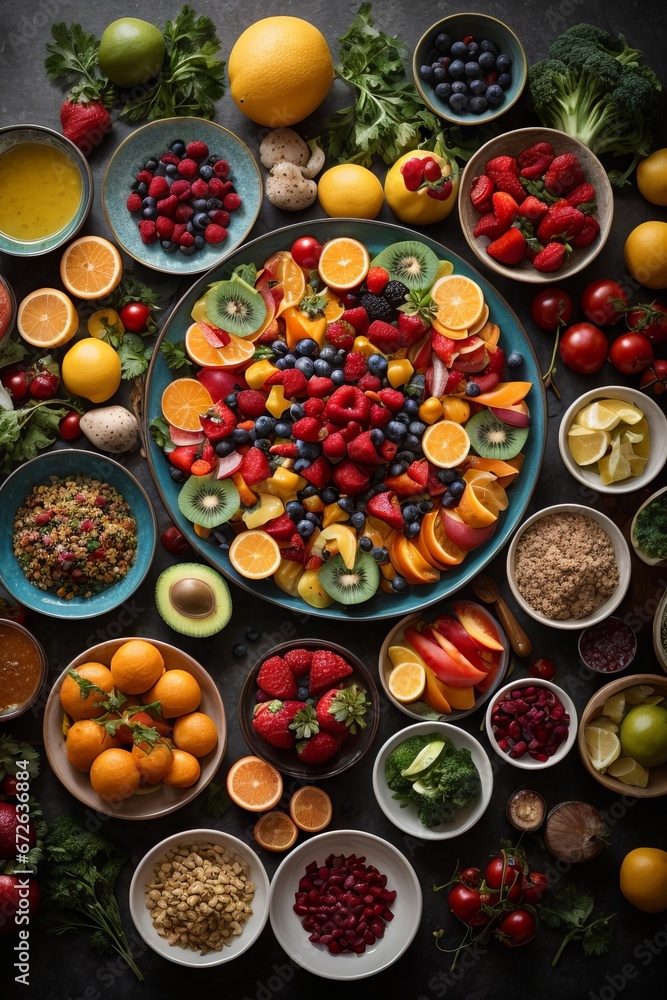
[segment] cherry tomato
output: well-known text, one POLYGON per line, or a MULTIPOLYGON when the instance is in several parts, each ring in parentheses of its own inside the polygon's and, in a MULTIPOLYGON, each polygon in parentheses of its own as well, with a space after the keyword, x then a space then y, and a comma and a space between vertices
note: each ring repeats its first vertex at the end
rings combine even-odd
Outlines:
POLYGON ((609 351, 609 360, 618 371, 625 374, 632 374, 643 371, 654 359, 653 349, 650 342, 643 334, 630 332, 622 335, 614 340, 609 351))
POLYGON ((570 322, 573 311, 573 300, 567 291, 557 287, 550 287, 540 291, 534 296, 531 306, 531 315, 534 322, 542 329, 548 331, 555 331, 559 326, 563 326, 570 322))
POLYGON ((15 796, 17 791, 18 779, 14 776, 8 774, 3 778, 1 788, 2 794, 11 797, 15 796))
POLYGON ((541 657, 532 664, 529 668, 529 674, 533 677, 548 680, 552 680, 555 675, 555 668, 553 663, 550 659, 541 657))
POLYGON ((560 339, 559 350, 562 361, 572 370, 581 374, 588 374, 597 371, 603 366, 606 359, 608 347, 606 337, 599 328, 587 322, 580 322, 569 326, 560 339))
POLYGON ((513 902, 518 902, 521 896, 521 879, 523 872, 521 866, 513 861, 511 857, 498 856, 490 861, 484 873, 484 879, 489 888, 500 890, 504 887, 506 898, 513 902))
POLYGON ((459 881, 472 888, 478 888, 481 881, 481 873, 480 869, 473 867, 469 867, 459 872, 458 877, 459 881))
POLYGON ((0 382, 11 394, 14 402, 20 402, 28 396, 28 379, 27 374, 30 370, 24 365, 17 364, 5 367, 0 374, 0 382))
POLYGON ((501 923, 495 930, 496 935, 506 947, 513 948, 526 944, 535 937, 536 926, 534 918, 526 909, 516 909, 506 915, 501 923))
POLYGON ((538 872, 531 872, 527 875, 523 874, 521 886, 523 901, 534 906, 542 897, 548 888, 548 880, 545 874, 538 872))
POLYGON ((74 440, 81 436, 82 432, 80 428, 80 414, 75 410, 71 410, 59 421, 59 429, 62 439, 68 441, 74 440))
POLYGON ((40 367, 29 381, 28 389, 31 396, 36 399, 45 400, 52 398, 58 390, 61 378, 44 367, 40 367))
POLYGON ((140 302, 130 302, 121 308, 119 315, 122 323, 126 329, 132 332, 139 333, 145 331, 149 320, 151 316, 151 311, 148 306, 140 302))
POLYGON ((453 914, 467 926, 481 926, 487 922, 488 915, 481 911, 482 902, 479 892, 459 882, 450 892, 448 898, 448 903, 453 914))
POLYGON ((657 359, 646 368, 641 378, 640 387, 644 390, 658 397, 667 391, 667 360, 657 359))
POLYGON ((322 246, 317 239, 311 236, 305 236, 296 240, 291 248, 292 257, 299 266, 309 270, 313 270, 317 267, 322 249, 322 246))
POLYGON ((191 547, 189 543, 176 526, 172 525, 163 532, 161 536, 161 541, 166 550, 175 555, 180 555, 189 551, 191 547))
POLYGON ((650 340, 652 344, 657 344, 667 340, 667 307, 657 302, 639 305, 626 314, 626 322, 629 330, 642 334, 650 340))
POLYGON ((583 289, 581 297, 581 306, 585 316, 591 322, 600 326, 613 325, 620 320, 628 304, 628 297, 625 291, 617 282, 610 279, 600 279, 590 283, 583 289))

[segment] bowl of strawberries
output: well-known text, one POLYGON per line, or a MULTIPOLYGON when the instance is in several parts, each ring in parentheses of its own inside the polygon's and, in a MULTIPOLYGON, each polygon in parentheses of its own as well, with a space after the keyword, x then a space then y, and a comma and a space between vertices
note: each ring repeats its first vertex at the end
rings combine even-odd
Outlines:
POLYGON ((536 127, 520 129, 493 138, 480 148, 466 164, 459 190, 459 215, 464 236, 476 257, 489 268, 504 277, 535 284, 566 279, 588 266, 601 250, 610 233, 613 217, 613 193, 606 171, 595 155, 582 143, 561 131, 536 127))
POLYGON ((379 697, 376 684, 368 669, 356 655, 335 643, 318 639, 297 639, 274 646, 260 657, 246 678, 239 701, 239 719, 243 737, 253 753, 271 763, 284 774, 306 781, 323 779, 342 773, 360 760, 373 742, 379 723, 379 697))

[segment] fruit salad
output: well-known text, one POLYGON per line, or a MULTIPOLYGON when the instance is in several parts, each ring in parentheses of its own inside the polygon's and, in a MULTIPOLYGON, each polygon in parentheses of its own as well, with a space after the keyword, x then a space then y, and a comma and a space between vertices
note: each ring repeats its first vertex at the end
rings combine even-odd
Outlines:
POLYGON ((532 383, 510 377, 524 363, 520 353, 505 354, 480 285, 443 262, 424 244, 413 239, 391 244, 373 258, 363 242, 339 236, 322 245, 310 237, 270 256, 259 271, 252 265, 240 265, 227 280, 214 282, 195 304, 184 341, 185 352, 197 368, 193 377, 176 378, 162 393, 162 419, 155 420, 174 481, 182 484, 177 505, 199 536, 227 547, 231 564, 240 575, 250 580, 272 579, 279 588, 317 608, 366 602, 379 590, 389 595, 432 583, 492 537, 509 502, 507 490, 520 472, 531 419, 526 400, 532 383))

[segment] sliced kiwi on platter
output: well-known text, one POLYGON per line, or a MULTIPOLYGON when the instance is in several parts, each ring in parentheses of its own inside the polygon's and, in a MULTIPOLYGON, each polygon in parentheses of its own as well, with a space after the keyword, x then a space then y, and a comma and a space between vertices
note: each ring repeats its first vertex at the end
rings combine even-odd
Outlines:
POLYGON ((198 476, 193 475, 186 482, 178 495, 178 505, 181 513, 195 524, 207 528, 214 528, 228 521, 238 508, 240 501, 239 493, 232 481, 228 479, 217 480, 214 475, 198 476))
POLYGON ((475 452, 482 458, 506 460, 516 457, 521 451, 529 433, 529 427, 519 427, 507 424, 486 409, 476 414, 468 420, 465 427, 475 452))
POLYGON ((259 330, 266 316, 266 305, 261 294, 241 278, 236 277, 231 280, 216 283, 206 295, 206 312, 211 322, 227 332, 243 338, 251 335, 259 330))
POLYGON ((380 573, 377 562, 367 553, 359 550, 354 566, 350 569, 345 563, 342 556, 338 555, 328 560, 319 570, 319 580, 326 593, 341 604, 350 605, 361 603, 369 599, 375 594, 380 582, 380 573))
POLYGON ((408 240, 392 244, 380 252, 372 261, 372 266, 383 267, 389 274, 391 280, 397 280, 403 283, 411 290, 429 288, 435 279, 440 265, 437 257, 427 246, 417 240, 408 240))

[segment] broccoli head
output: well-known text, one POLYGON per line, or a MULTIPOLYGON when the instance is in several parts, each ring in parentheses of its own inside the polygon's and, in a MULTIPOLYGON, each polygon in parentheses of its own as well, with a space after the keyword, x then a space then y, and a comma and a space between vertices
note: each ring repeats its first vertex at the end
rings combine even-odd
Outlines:
POLYGON ((421 750, 425 748, 431 741, 431 737, 419 735, 408 738, 398 745, 388 756, 385 766, 385 775, 388 788, 394 792, 403 793, 411 790, 412 784, 408 779, 404 778, 401 772, 407 769, 412 763, 421 750))

